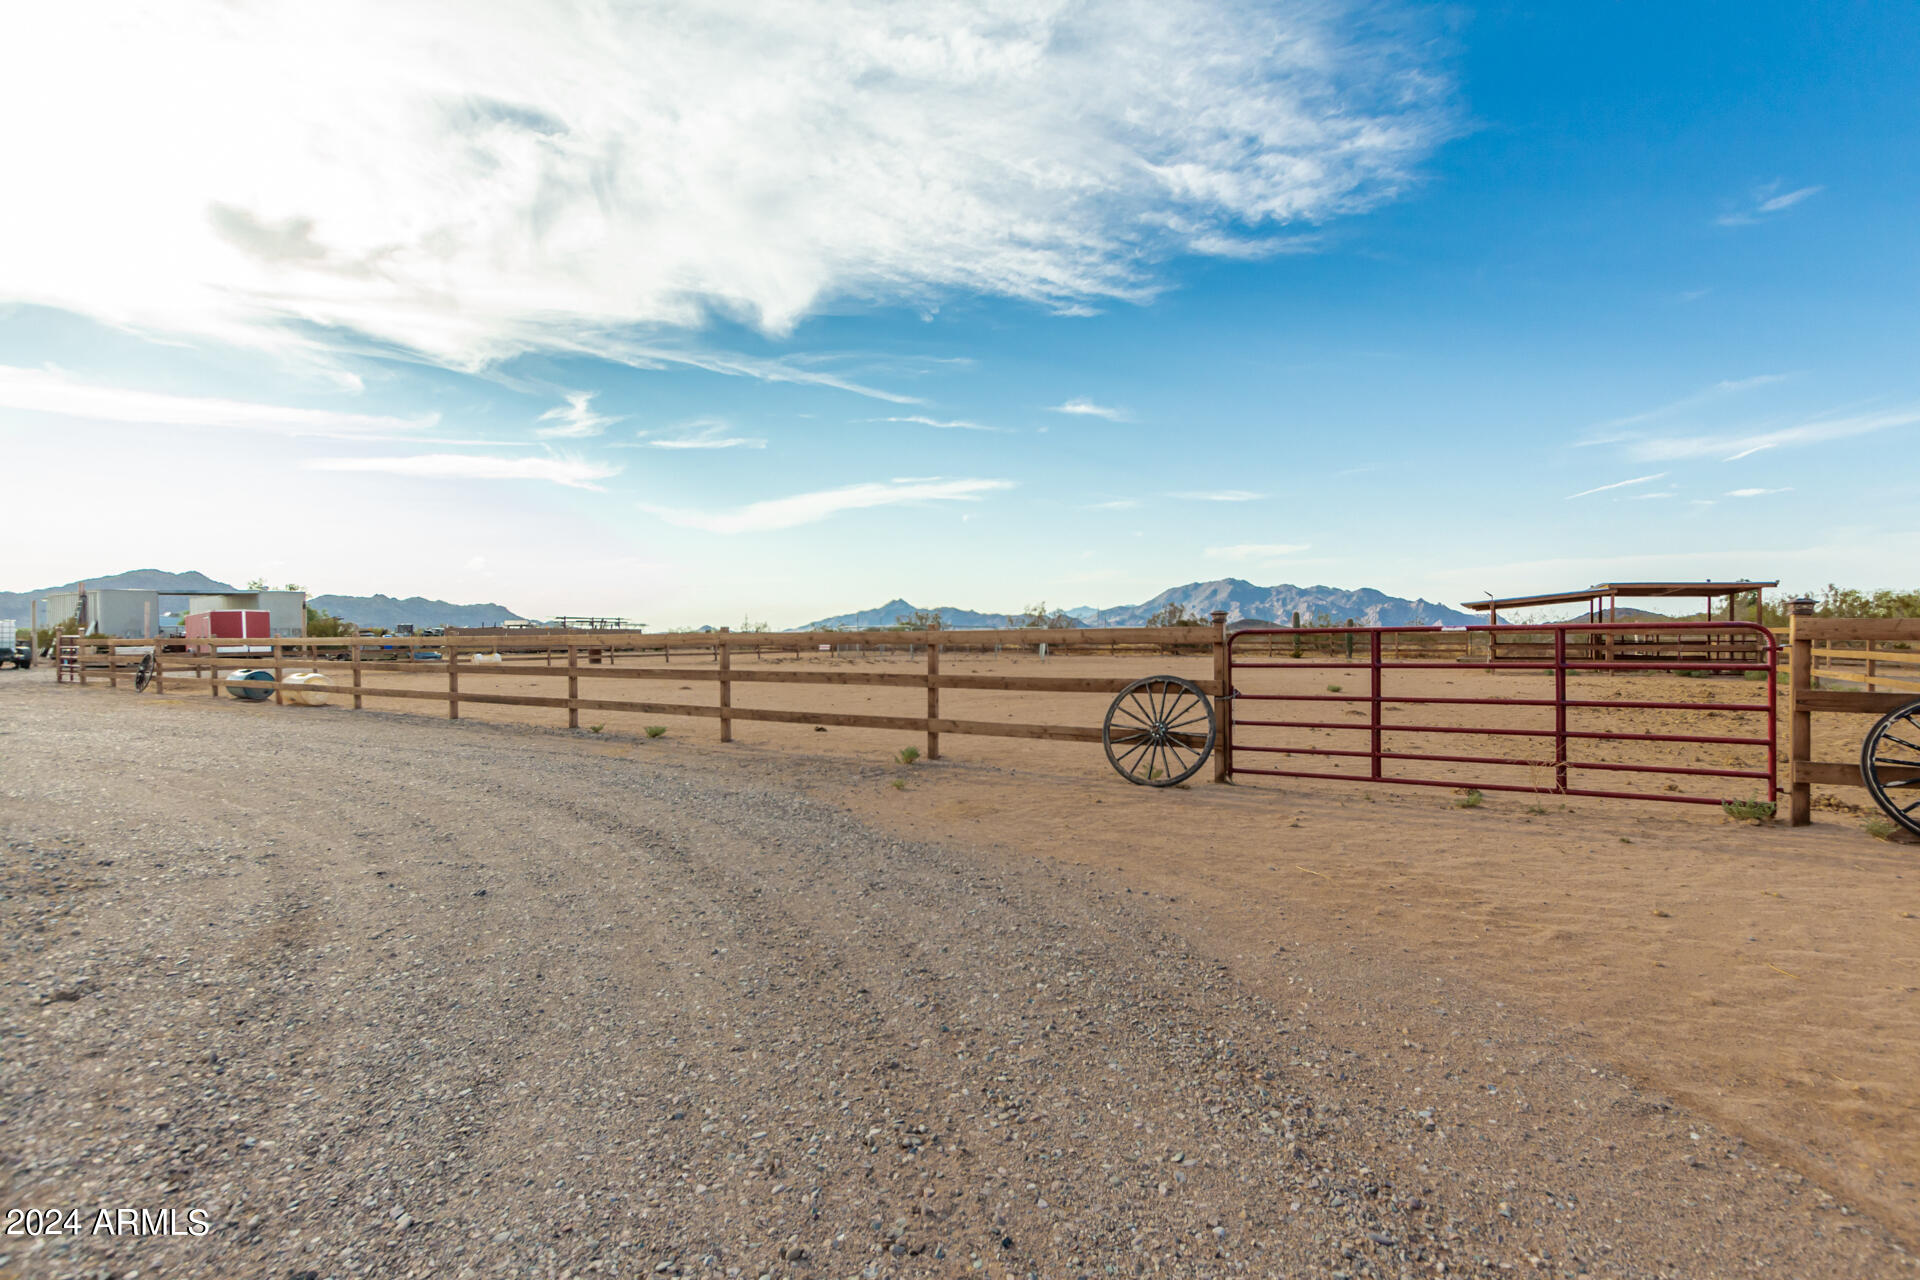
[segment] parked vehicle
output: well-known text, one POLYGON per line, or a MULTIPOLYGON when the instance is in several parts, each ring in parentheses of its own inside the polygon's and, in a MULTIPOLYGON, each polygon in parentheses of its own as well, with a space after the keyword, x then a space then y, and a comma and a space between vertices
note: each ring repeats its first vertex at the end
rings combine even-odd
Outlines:
POLYGON ((14 620, 0 620, 0 665, 10 663, 18 669, 27 669, 31 667, 34 658, 32 634, 28 631, 20 630, 14 620))

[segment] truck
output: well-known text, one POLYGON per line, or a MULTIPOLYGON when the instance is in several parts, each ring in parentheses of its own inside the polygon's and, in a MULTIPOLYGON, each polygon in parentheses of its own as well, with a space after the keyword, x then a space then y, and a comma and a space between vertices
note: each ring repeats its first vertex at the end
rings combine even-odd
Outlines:
POLYGON ((33 635, 28 631, 19 629, 15 620, 0 618, 0 666, 9 663, 22 670, 30 668, 33 660, 33 635))

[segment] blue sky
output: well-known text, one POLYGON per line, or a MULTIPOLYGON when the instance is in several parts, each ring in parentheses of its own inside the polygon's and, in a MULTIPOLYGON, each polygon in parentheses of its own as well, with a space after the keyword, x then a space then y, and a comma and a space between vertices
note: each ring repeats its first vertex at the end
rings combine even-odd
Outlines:
POLYGON ((143 565, 300 581, 315 590, 498 600, 527 614, 618 612, 658 625, 801 621, 893 598, 982 609, 1133 602, 1174 583, 1225 576, 1379 589, 1448 601, 1667 575, 1909 587, 1920 552, 1918 9, 1896 5, 1193 6, 877 6, 823 0, 798 7, 555 5, 536 24, 485 6, 130 6, 112 34, 54 6, 0 53, 0 153, 18 195, 0 206, 0 411, 13 511, 35 535, 8 560, 11 589, 143 565))

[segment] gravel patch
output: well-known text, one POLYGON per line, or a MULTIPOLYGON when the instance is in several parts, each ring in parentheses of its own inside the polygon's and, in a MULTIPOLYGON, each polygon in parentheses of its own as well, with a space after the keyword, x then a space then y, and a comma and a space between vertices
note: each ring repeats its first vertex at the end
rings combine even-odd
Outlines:
POLYGON ((1798 1176, 1553 1042, 1519 1053, 1470 1015, 1405 1022, 1391 1055, 1352 1043, 1189 943, 1161 902, 1077 871, 889 837, 794 789, 764 760, 719 770, 632 742, 501 725, 161 699, 19 681, 0 686, 1 973, 0 1164, 6 1207, 172 1210, 205 1214, 207 1234, 0 1237, 0 1276, 926 1276, 1911 1275, 1898 1241, 1798 1176))

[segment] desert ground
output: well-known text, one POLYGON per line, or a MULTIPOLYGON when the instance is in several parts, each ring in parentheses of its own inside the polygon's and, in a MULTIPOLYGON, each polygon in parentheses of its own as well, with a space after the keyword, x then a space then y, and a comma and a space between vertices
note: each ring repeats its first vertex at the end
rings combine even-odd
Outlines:
MULTIPOLYGON (((418 701, 362 712, 56 686, 42 670, 0 681, 9 1001, 0 1086, 6 1205, 205 1208, 216 1228, 198 1238, 7 1237, 0 1275, 911 1275, 1908 1274, 1920 1236, 1920 850, 1863 834, 1859 792, 1837 791, 1807 830, 1736 823, 1712 808, 1491 794, 1470 810, 1450 791, 1274 779, 1151 790, 1124 785, 1092 745, 947 735, 940 762, 897 763, 913 734, 742 722, 724 747, 712 720, 593 713, 568 732, 563 711, 467 704, 452 725, 418 701)), ((920 690, 740 684, 735 704, 919 714, 920 690)), ((945 715, 1097 725, 1103 697, 944 692, 945 715)), ((1115 658, 952 657, 942 669, 1097 675, 1115 658)), ((712 684, 644 681, 611 695, 706 702, 712 684)), ((1506 696, 1529 678, 1465 670, 1432 677, 1506 696)), ((1691 698, 1751 699, 1742 681, 1672 681, 1691 698)), ((1820 756, 1845 760, 1848 724, 1823 716, 1820 756)))

